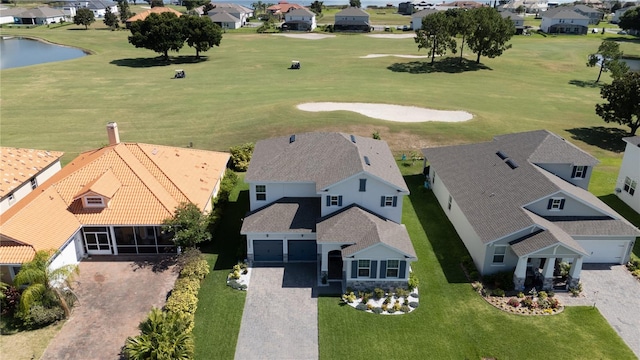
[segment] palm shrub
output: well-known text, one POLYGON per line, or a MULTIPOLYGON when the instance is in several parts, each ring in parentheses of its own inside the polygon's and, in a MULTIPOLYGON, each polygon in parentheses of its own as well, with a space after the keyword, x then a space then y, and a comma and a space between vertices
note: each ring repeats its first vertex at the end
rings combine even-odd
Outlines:
POLYGON ((16 287, 26 286, 21 295, 18 312, 15 314, 28 326, 42 326, 59 319, 59 316, 40 316, 42 312, 60 314, 56 311, 47 311, 41 309, 50 309, 61 308, 64 317, 70 316, 70 305, 68 301, 66 292, 62 289, 69 286, 69 282, 74 274, 78 272, 77 266, 73 265, 66 265, 52 270, 49 267, 49 261, 52 251, 37 251, 33 260, 23 265, 13 281, 16 287), (33 307, 37 307, 37 314, 32 314, 33 307))
POLYGON ((144 360, 148 359, 167 360, 178 359, 185 360, 193 358, 195 346, 192 333, 188 329, 187 321, 178 313, 164 312, 160 309, 154 308, 149 314, 148 318, 139 325, 141 335, 128 338, 123 351, 127 359, 136 360, 144 360))

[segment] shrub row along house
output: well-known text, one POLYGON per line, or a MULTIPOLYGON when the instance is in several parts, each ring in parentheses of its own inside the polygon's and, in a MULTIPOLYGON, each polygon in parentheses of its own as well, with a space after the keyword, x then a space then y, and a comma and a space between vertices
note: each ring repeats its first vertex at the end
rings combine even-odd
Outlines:
POLYGON ((10 282, 24 262, 31 261, 36 251, 45 250, 55 250, 49 265, 52 269, 69 264, 76 264, 85 257, 95 255, 115 256, 125 254, 148 254, 171 253, 176 251, 171 235, 161 230, 162 221, 171 217, 176 207, 183 202, 192 202, 204 211, 211 210, 212 198, 216 196, 230 156, 225 153, 139 143, 120 143, 117 124, 111 123, 107 126, 109 145, 102 148, 84 152, 2 214, 0 221, 0 267, 5 282, 10 282))
POLYGON ((340 133, 306 133, 258 141, 244 180, 249 184, 250 211, 244 219, 241 231, 246 236, 248 259, 252 262, 272 262, 319 261, 320 280, 341 282, 343 287, 364 288, 406 286, 411 262, 416 261, 417 257, 406 229, 401 222, 403 198, 410 193, 386 143, 379 140, 340 133))
MULTIPOLYGON (((555 268, 561 260, 572 263, 567 286, 575 286, 579 280, 583 263, 611 263, 622 264, 628 261, 639 230, 599 199, 587 191, 593 168, 597 160, 555 134, 543 130, 498 136, 489 142, 473 144, 424 149, 428 182, 442 208, 461 238, 479 271, 482 275, 515 270, 513 279, 517 289, 537 283, 544 288, 553 288, 555 268)), ((637 178, 638 159, 633 167, 637 178)))

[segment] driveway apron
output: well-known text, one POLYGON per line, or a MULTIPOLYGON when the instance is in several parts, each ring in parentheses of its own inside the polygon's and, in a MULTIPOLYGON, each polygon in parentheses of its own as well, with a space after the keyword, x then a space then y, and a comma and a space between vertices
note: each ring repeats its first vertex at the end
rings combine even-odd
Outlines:
POLYGON ((131 261, 84 261, 79 264, 80 273, 73 285, 74 292, 78 295, 78 299, 70 317, 61 330, 49 344, 42 358, 46 360, 77 359, 89 360, 94 359, 118 359, 127 337, 139 335, 138 325, 146 316, 152 307, 160 307, 164 305, 167 294, 173 287, 177 274, 172 269, 161 264, 163 259, 155 259, 148 261, 143 260, 131 261))
POLYGON ((589 300, 590 306, 594 304, 613 328, 628 345, 638 358, 640 358, 640 282, 636 279, 626 270, 624 265, 590 264, 584 264, 581 274, 581 278, 585 297, 589 300))
POLYGON ((289 264, 277 267, 256 267, 252 269, 251 279, 247 294, 236 348, 235 359, 241 360, 294 359, 299 360, 318 359, 318 351, 317 298, 312 295, 316 277, 316 263, 310 264, 289 264))

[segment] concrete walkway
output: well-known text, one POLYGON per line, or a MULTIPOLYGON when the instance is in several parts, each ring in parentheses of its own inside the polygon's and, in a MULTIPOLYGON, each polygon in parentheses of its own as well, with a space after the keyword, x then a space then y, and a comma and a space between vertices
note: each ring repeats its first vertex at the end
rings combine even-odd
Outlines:
POLYGON ((636 355, 640 359, 640 282, 627 271, 624 265, 592 264, 584 264, 581 274, 581 280, 583 284, 583 297, 577 298, 586 300, 586 305, 595 305, 609 323, 636 355))
POLYGON ((317 299, 313 290, 316 280, 316 264, 288 264, 276 267, 253 267, 236 348, 235 359, 242 360, 294 359, 299 360, 318 359, 317 299))

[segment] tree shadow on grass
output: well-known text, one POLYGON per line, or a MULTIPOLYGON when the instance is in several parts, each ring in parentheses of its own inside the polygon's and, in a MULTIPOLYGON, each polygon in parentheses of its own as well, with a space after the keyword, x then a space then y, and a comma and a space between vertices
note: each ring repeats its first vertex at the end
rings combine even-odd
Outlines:
POLYGON ((629 136, 628 132, 618 128, 609 128, 602 126, 596 126, 587 128, 587 127, 568 129, 565 130, 572 134, 572 139, 579 140, 591 145, 596 146, 602 149, 619 153, 624 151, 625 143, 621 138, 629 136))
POLYGON ((573 79, 575 80, 571 80, 568 82, 570 85, 574 85, 579 87, 588 88, 601 88, 602 84, 593 80, 590 81, 578 80, 573 79))
POLYGON ((410 190, 409 198, 417 216, 431 244, 434 254, 438 261, 446 278, 449 283, 466 283, 468 281, 460 265, 463 258, 469 254, 455 230, 442 209, 432 191, 424 188, 424 175, 420 174, 413 175, 405 176, 404 178, 410 190))
POLYGON ((208 56, 202 56, 202 54, 198 60, 195 56, 181 56, 171 57, 167 61, 163 56, 151 58, 139 58, 117 59, 110 62, 112 64, 119 66, 123 66, 135 68, 142 68, 166 66, 173 65, 190 64, 194 64, 206 61, 208 60, 208 56))
POLYGON ((462 59, 449 57, 437 61, 432 64, 428 61, 415 61, 404 63, 396 63, 389 66, 386 68, 394 72, 405 72, 415 74, 440 73, 461 73, 470 71, 487 70, 492 70, 491 68, 467 59, 462 59))
POLYGON ((200 248, 203 253, 218 254, 217 259, 214 266, 214 270, 230 269, 240 261, 244 260, 246 253, 246 242, 243 235, 240 234, 243 219, 249 208, 249 194, 248 190, 241 190, 236 201, 229 201, 226 205, 223 214, 214 231, 212 240, 205 243, 200 248))

